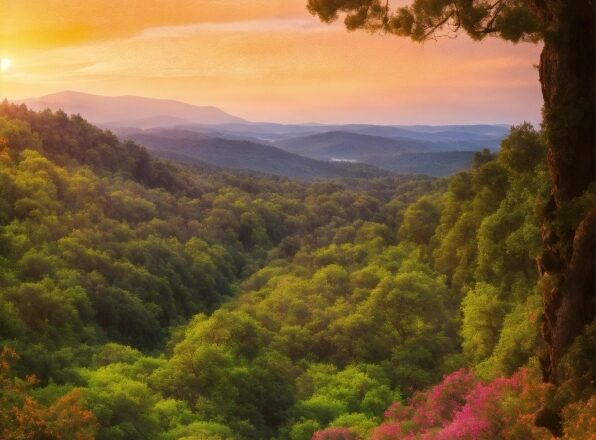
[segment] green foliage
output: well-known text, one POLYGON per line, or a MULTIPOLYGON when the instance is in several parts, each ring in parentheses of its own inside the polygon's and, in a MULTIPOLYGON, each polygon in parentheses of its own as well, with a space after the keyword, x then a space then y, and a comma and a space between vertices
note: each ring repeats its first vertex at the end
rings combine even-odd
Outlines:
POLYGON ((432 200, 428 197, 421 197, 419 200, 409 206, 404 213, 404 219, 399 232, 399 238, 411 241, 418 244, 427 244, 433 235, 439 221, 440 215, 440 210, 432 200))
POLYGON ((512 128, 510 135, 503 141, 502 148, 497 157, 480 154, 470 175, 460 174, 452 180, 448 191, 444 196, 442 217, 434 239, 439 243, 433 254, 436 269, 450 276, 451 287, 466 293, 461 306, 463 317, 461 330, 463 351, 468 361, 477 366, 477 373, 486 378, 512 373, 533 355, 537 341, 537 320, 541 305, 541 300, 536 288, 538 277, 534 261, 541 249, 539 208, 546 198, 547 190, 544 163, 545 150, 539 134, 527 123, 512 128), (472 192, 466 190, 467 184, 471 184, 472 192))
POLYGON ((145 439, 156 438, 158 426, 158 422, 151 411, 155 403, 155 397, 147 385, 140 381, 131 379, 122 375, 118 370, 119 364, 114 364, 97 370, 89 377, 88 386, 84 392, 91 409, 96 416, 101 427, 97 435, 97 439, 145 439))
POLYGON ((492 352, 498 340, 499 333, 506 310, 505 304, 499 298, 498 289, 486 283, 478 283, 475 289, 468 292, 462 303, 462 311, 463 315, 462 332, 464 354, 475 364, 476 364, 487 358, 492 352))
POLYGON ((380 415, 388 403, 400 397, 389 389, 389 381, 382 369, 373 365, 361 364, 357 366, 350 366, 340 371, 334 366, 327 364, 311 364, 306 372, 297 378, 298 400, 292 412, 289 433, 289 439, 310 439, 313 433, 322 426, 335 426, 350 427, 353 432, 363 435, 378 423, 380 415))
POLYGON ((16 372, 37 374, 42 380, 37 395, 49 403, 77 385, 99 424, 97 439, 309 439, 317 431, 337 435, 348 432, 366 439, 388 405, 433 384, 467 362, 484 379, 514 372, 535 354, 540 299, 536 293, 537 274, 532 260, 540 253, 539 209, 546 191, 541 137, 527 124, 513 128, 500 153, 478 152, 470 171, 442 181, 419 178, 386 178, 374 180, 301 183, 279 179, 191 169, 153 159, 139 146, 122 142, 77 118, 4 104, 0 105, 0 343, 13 346, 23 355, 16 372))

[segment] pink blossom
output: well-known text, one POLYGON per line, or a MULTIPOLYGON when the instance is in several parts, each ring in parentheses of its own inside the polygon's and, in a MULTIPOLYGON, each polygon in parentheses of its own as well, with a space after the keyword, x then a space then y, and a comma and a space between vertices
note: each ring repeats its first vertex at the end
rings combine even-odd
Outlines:
POLYGON ((385 411, 385 422, 373 431, 371 440, 401 440, 412 439, 435 440, 475 440, 511 437, 512 431, 529 433, 532 428, 527 426, 534 413, 540 406, 545 394, 544 386, 536 383, 532 383, 526 371, 522 370, 509 378, 499 378, 487 383, 480 381, 470 371, 460 370, 444 377, 442 382, 428 390, 414 394, 407 404, 394 403, 385 411))

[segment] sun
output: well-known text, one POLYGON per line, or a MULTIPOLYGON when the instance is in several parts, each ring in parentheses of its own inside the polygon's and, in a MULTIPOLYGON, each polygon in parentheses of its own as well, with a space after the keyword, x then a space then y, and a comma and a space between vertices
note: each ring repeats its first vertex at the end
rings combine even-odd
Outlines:
POLYGON ((6 57, 2 57, 1 59, 0 57, 0 72, 8 72, 13 64, 11 59, 6 57))

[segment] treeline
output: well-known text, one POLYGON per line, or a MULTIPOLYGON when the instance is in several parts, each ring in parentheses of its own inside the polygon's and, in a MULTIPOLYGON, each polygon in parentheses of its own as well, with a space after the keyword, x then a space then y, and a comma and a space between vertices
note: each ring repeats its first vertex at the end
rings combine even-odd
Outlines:
MULTIPOLYGON (((21 106, 0 104, 0 343, 21 355, 19 361, 7 351, 1 386, 11 398, 0 401, 1 409, 24 409, 34 401, 40 429, 53 439, 64 429, 100 439, 282 439, 405 438, 409 435, 434 435, 447 427, 477 394, 494 395, 483 408, 493 408, 505 398, 491 389, 509 389, 518 396, 527 384, 534 394, 542 392, 534 376, 541 304, 534 259, 540 250, 540 216, 547 189, 542 138, 527 124, 513 128, 497 156, 485 151, 477 154, 471 170, 441 181, 420 177, 393 177, 364 181, 329 181, 306 184, 272 177, 185 167, 153 158, 141 147, 93 127, 80 117, 48 112, 34 113, 21 106), (435 402, 442 419, 421 419, 430 409, 414 402, 435 402), (64 401, 64 423, 54 424, 52 409, 64 401), (502 386, 490 380, 515 373, 521 367, 527 368, 502 386), (20 386, 18 378, 36 374, 30 386, 20 386), (446 386, 428 389, 450 373, 446 386)), ((538 411, 521 396, 506 412, 490 411, 492 420, 467 418, 480 426, 504 426, 505 414, 538 411)), ((17 438, 25 429, 17 415, 0 419, 5 438, 17 438)), ((468 438, 494 438, 495 431, 483 430, 468 438)), ((544 434, 541 430, 525 431, 523 439, 544 434)), ((467 433, 464 422, 447 432, 467 433)))

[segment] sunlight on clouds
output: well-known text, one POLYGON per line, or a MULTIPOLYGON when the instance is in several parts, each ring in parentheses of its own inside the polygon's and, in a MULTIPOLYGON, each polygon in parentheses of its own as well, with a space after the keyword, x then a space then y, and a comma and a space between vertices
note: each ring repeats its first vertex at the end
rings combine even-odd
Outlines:
MULTIPOLYGON (((68 89, 110 95, 132 94, 177 99, 203 105, 216 105, 250 119, 293 121, 318 120, 325 122, 357 121, 406 123, 423 122, 476 122, 480 113, 487 122, 510 122, 539 119, 541 100, 537 71, 531 66, 538 61, 539 46, 527 44, 512 45, 493 38, 479 44, 463 38, 418 44, 399 38, 344 31, 341 24, 323 25, 303 11, 307 0, 219 1, 192 0, 175 2, 187 16, 164 10, 160 20, 158 2, 147 1, 136 18, 127 18, 129 3, 122 7, 122 16, 113 17, 99 9, 100 3, 93 2, 86 8, 66 0, 49 0, 57 10, 63 4, 64 20, 57 20, 54 10, 47 12, 56 22, 55 29, 95 29, 101 21, 115 20, 112 37, 86 40, 82 43, 19 51, 19 69, 3 74, 2 95, 14 98, 21 98, 68 89), (118 31, 120 20, 132 20, 126 34, 118 31)), ((106 1, 102 7, 109 12, 116 2, 106 1)), ((39 17, 41 29, 47 24, 48 17, 39 17)), ((4 54, 15 49, 6 45, 4 54)))

